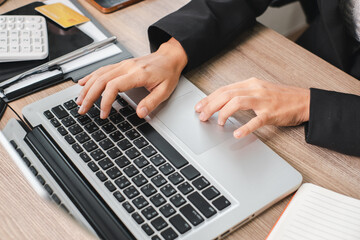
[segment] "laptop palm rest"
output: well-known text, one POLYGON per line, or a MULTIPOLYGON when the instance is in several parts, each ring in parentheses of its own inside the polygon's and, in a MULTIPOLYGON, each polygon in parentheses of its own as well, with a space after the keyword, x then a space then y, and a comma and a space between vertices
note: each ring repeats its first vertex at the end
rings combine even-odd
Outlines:
POLYGON ((194 92, 188 92, 188 93, 171 100, 164 105, 159 112, 156 113, 156 117, 189 148, 196 154, 200 154, 222 143, 228 139, 233 137, 233 131, 237 128, 233 123, 228 120, 224 127, 217 124, 217 114, 213 115, 208 121, 204 122, 200 121, 198 117, 199 114, 195 112, 194 107, 196 103, 202 99, 200 95, 194 92))

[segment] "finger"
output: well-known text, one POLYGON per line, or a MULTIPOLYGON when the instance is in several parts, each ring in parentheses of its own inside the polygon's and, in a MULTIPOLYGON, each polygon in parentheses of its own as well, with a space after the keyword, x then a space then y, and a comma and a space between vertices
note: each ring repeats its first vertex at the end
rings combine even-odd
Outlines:
POLYGON ((79 94, 77 99, 76 102, 78 105, 82 105, 83 103, 83 101, 88 91, 96 80, 96 78, 92 77, 86 82, 86 83, 83 87, 79 94))
POLYGON ((250 120, 250 121, 241 127, 234 131, 234 136, 235 138, 239 138, 244 137, 253 132, 259 128, 266 125, 267 123, 267 117, 264 115, 258 115, 250 120))
POLYGON ((232 99, 233 95, 233 93, 229 92, 223 92, 222 94, 216 95, 218 96, 212 99, 203 107, 201 112, 199 116, 199 119, 202 121, 207 121, 214 113, 218 111, 227 103, 232 99))
POLYGON ((78 84, 82 86, 84 86, 88 80, 92 77, 93 73, 92 73, 88 75, 78 81, 78 84))
POLYGON ((153 89, 153 91, 141 101, 138 105, 137 109, 137 113, 140 118, 144 118, 145 117, 155 109, 155 108, 169 97, 175 88, 175 86, 170 86, 166 83, 163 82, 153 89))
POLYGON ((247 110, 256 108, 257 104, 256 98, 252 97, 244 96, 238 96, 233 98, 223 106, 219 113, 218 120, 218 124, 220 125, 224 125, 228 118, 232 115, 239 110, 247 110))

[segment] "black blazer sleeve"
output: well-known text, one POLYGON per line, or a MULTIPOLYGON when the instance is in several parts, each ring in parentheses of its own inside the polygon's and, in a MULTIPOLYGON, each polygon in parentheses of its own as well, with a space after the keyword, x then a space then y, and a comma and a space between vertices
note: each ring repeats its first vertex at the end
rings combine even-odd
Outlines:
POLYGON ((181 44, 188 56, 188 62, 185 71, 189 70, 203 63, 222 49, 245 29, 251 26, 255 23, 255 18, 264 12, 272 0, 193 0, 185 6, 165 17, 149 27, 148 32, 151 50, 154 51, 164 42, 173 37, 181 44))
POLYGON ((310 100, 310 116, 309 121, 305 126, 305 130, 306 142, 350 155, 360 156, 360 96, 311 88, 310 100))

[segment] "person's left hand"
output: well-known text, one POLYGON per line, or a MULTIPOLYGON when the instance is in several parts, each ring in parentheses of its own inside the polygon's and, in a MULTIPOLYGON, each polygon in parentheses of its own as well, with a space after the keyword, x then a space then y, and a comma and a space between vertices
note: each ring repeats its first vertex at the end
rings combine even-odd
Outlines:
POLYGON ((207 121, 215 112, 219 111, 218 124, 224 125, 227 119, 238 110, 246 110, 253 109, 257 116, 252 119, 234 132, 234 137, 239 138, 247 135, 261 127, 266 125, 287 126, 294 126, 309 120, 310 96, 310 90, 301 88, 275 84, 254 78, 222 87, 217 90, 196 104, 195 110, 200 113, 199 117, 201 121, 207 121))

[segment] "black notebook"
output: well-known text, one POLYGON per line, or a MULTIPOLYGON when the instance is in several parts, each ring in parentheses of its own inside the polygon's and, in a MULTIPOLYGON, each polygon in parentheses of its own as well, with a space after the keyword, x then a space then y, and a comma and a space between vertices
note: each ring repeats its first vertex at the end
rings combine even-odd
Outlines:
MULTIPOLYGON (((45 60, 29 61, 14 62, 4 63, 0 63, 0 82, 1 82, 15 76, 35 67, 57 58, 75 50, 85 46, 95 41, 76 27, 72 27, 67 29, 62 28, 58 24, 47 18, 46 17, 47 24, 49 47, 49 55, 45 60)), ((4 14, 9 15, 42 15, 35 10, 36 7, 44 5, 43 3, 39 2, 34 2, 4 14)))

